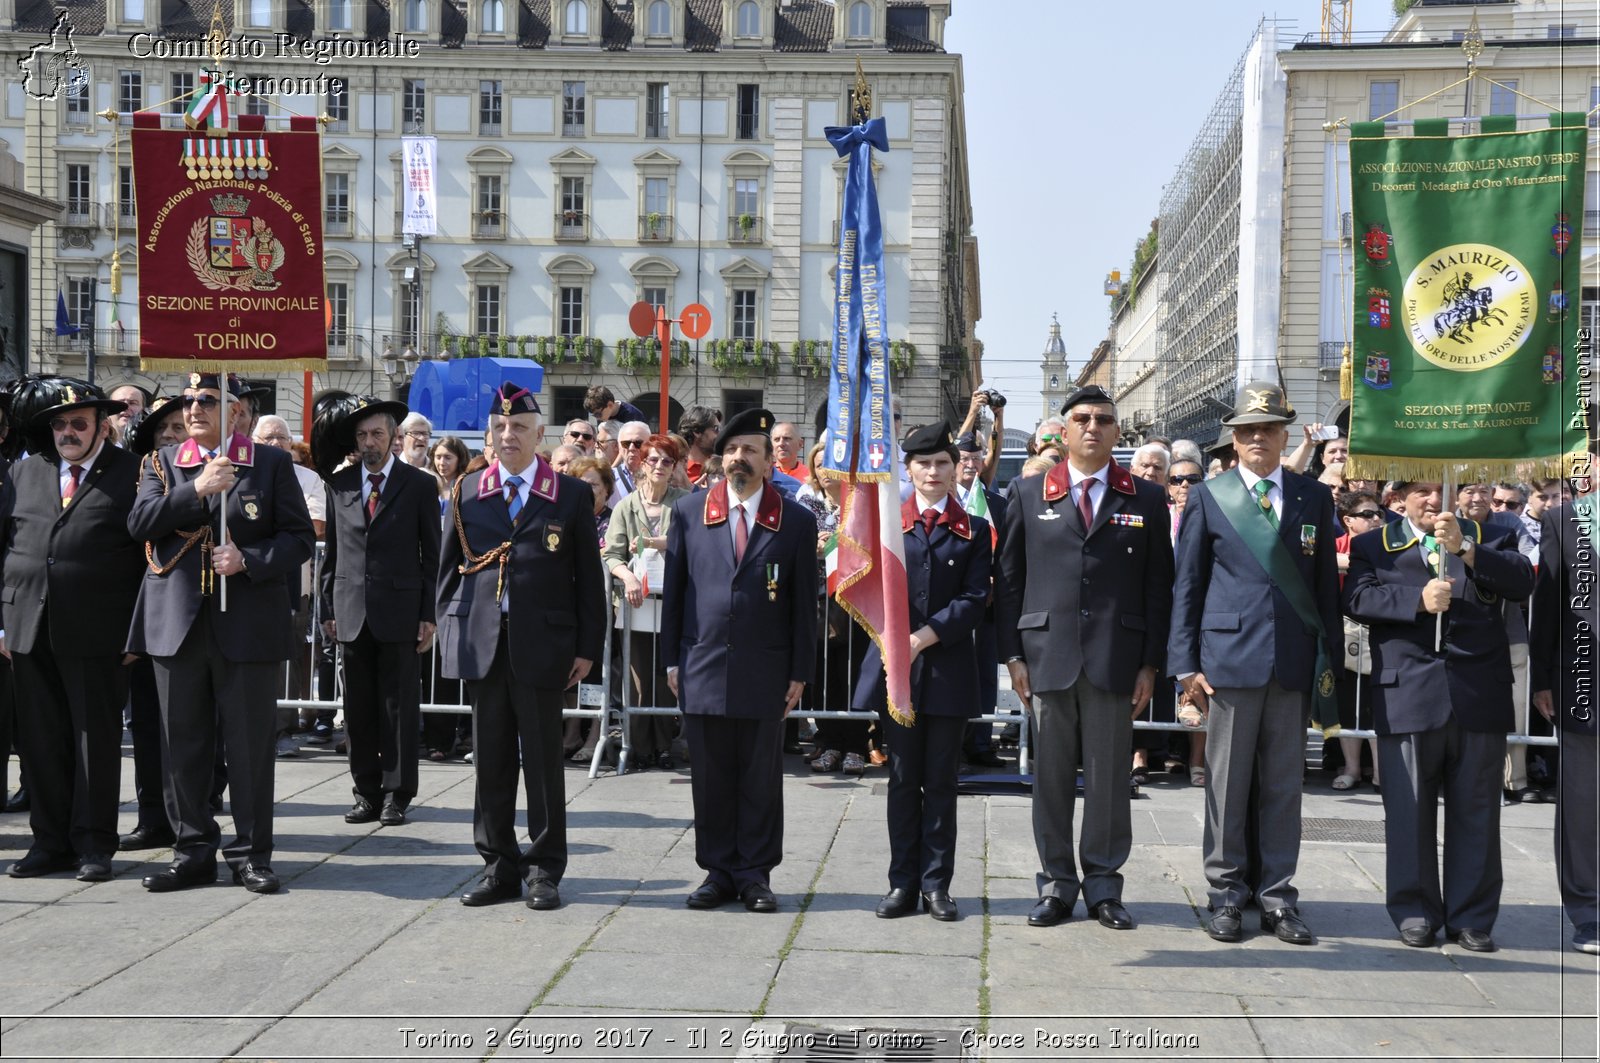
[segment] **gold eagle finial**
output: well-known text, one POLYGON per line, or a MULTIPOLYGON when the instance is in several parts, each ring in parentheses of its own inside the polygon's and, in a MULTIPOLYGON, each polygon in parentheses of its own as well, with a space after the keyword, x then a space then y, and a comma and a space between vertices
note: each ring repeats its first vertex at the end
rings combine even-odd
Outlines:
POLYGON ((856 59, 856 73, 855 82, 850 92, 850 111, 854 125, 864 124, 870 119, 872 106, 872 90, 866 79, 859 55, 856 59))

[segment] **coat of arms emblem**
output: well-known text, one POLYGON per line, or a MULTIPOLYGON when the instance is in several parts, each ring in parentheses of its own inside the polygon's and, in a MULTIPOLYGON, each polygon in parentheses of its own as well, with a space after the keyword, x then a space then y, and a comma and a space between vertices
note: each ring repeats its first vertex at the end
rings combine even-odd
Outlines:
POLYGON ((196 221, 190 232, 186 252, 188 262, 197 279, 208 289, 224 291, 244 290, 273 291, 282 285, 274 274, 285 262, 285 248, 262 217, 248 217, 249 198, 236 193, 223 193, 211 198, 214 214, 196 221))

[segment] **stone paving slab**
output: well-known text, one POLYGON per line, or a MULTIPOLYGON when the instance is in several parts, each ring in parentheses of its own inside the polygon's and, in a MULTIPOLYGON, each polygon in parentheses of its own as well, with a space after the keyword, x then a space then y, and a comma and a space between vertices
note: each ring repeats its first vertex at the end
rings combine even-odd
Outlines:
MULTIPOLYGON (((883 772, 819 780, 794 761, 786 779, 785 858, 773 877, 783 908, 775 915, 687 911, 682 899, 699 881, 686 772, 644 772, 624 778, 567 773, 571 859, 559 911, 533 913, 520 903, 467 910, 457 898, 482 870, 471 841, 471 766, 423 764, 421 792, 404 828, 342 823, 352 799, 342 758, 312 751, 278 763, 277 869, 287 882, 283 894, 259 898, 226 883, 161 897, 142 890, 137 879, 171 858, 165 851, 119 855, 115 881, 87 886, 67 876, 0 881, 0 1056, 11 1058, 119 1059, 136 1056, 288 1061, 356 1055, 388 1059, 586 1058, 781 1058, 782 1039, 799 1024, 969 1031, 969 1058, 1305 1058, 1341 1054, 1421 1058, 1595 1058, 1597 958, 1571 952, 1550 866, 1551 808, 1537 805, 1504 810, 1506 891, 1494 955, 1402 947, 1383 907, 1383 849, 1376 844, 1304 843, 1297 885, 1319 945, 1297 949, 1260 933, 1251 909, 1242 945, 1213 943, 1201 929, 1206 889, 1199 858, 1204 792, 1158 774, 1137 800, 1123 897, 1140 925, 1132 933, 1101 929, 1077 906, 1074 920, 1050 929, 1027 927, 1035 868, 1029 799, 1012 795, 961 799, 955 895, 963 918, 949 925, 918 915, 887 923, 872 915, 886 884, 883 772)), ((1382 805, 1371 792, 1336 795, 1315 772, 1305 788, 1305 816, 1375 821, 1382 805)), ((0 861, 19 858, 27 842, 24 817, 0 816, 0 861)))

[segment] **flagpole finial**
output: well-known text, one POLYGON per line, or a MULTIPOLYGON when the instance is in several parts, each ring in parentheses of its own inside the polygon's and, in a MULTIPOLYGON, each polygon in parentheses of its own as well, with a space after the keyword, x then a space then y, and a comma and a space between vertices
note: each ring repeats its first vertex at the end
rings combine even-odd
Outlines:
POLYGON ((1463 36, 1461 48, 1467 59, 1469 77, 1475 70, 1476 61, 1485 49, 1483 35, 1479 25, 1475 7, 1470 18, 1469 25, 1463 36))
POLYGON ((226 36, 225 26, 222 17, 222 0, 216 0, 207 36, 208 46, 212 61, 220 64, 226 36))
POLYGON ((856 69, 855 83, 850 92, 850 110, 854 124, 863 124, 870 119, 872 106, 872 90, 866 79, 860 58, 857 56, 855 61, 856 69))

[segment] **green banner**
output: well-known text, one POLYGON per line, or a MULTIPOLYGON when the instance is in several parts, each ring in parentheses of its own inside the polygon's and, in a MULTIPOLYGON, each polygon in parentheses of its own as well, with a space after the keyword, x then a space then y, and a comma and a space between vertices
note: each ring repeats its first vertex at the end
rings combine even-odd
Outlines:
MULTIPOLYGON (((1550 129, 1516 132, 1486 121, 1486 131, 1472 136, 1385 136, 1381 122, 1352 125, 1350 155, 1355 252, 1350 452, 1346 475, 1354 478, 1443 480, 1446 466, 1464 480, 1568 475, 1586 440, 1581 400, 1592 387, 1576 351, 1586 139, 1583 115, 1553 115, 1550 129)), ((1443 133, 1418 121, 1418 132, 1443 133)))

